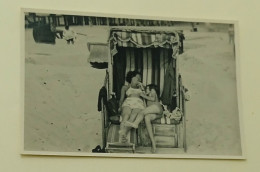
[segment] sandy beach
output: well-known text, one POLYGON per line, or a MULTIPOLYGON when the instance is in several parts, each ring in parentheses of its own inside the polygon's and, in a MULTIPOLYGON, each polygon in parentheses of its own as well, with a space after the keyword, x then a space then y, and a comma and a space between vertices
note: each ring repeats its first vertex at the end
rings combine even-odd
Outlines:
MULTIPOLYGON (((56 39, 56 45, 40 44, 35 43, 32 36, 32 29, 25 29, 25 101, 24 124, 24 150, 29 151, 79 152, 89 152, 96 146, 102 144, 101 119, 101 114, 97 110, 97 103, 99 90, 102 86, 105 75, 105 70, 92 68, 87 61, 89 54, 87 47, 87 41, 105 42, 108 36, 108 27, 84 26, 76 26, 72 27, 75 31, 86 35, 78 35, 74 45, 68 45, 63 39, 56 39)), ((209 32, 203 28, 198 28, 199 32, 190 32, 190 28, 183 27, 186 40, 184 42, 184 53, 180 57, 180 72, 183 78, 183 84, 189 89, 191 96, 191 100, 186 104, 187 112, 187 154, 198 155, 241 155, 241 146, 238 109, 237 101, 235 57, 233 50, 233 45, 229 43, 227 32, 209 32)))

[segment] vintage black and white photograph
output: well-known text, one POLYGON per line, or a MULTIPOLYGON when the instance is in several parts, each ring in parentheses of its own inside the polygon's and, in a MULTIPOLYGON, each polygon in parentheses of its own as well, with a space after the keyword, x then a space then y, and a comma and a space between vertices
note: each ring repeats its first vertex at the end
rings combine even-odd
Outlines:
POLYGON ((31 9, 22 11, 23 18, 22 31, 23 36, 22 46, 24 50, 22 54, 24 103, 23 120, 23 154, 126 157, 185 158, 201 158, 244 159, 242 124, 240 112, 239 81, 239 66, 237 30, 237 23, 233 21, 185 20, 117 15, 113 15, 35 10, 31 9))

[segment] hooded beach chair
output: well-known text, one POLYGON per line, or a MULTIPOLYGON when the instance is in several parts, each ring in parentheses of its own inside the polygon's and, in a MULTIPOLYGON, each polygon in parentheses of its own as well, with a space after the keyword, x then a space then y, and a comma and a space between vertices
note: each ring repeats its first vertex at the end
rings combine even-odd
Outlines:
MULTIPOLYGON (((174 109, 178 108, 180 112, 181 116, 178 118, 163 116, 162 119, 158 119, 152 122, 156 142, 158 148, 179 148, 186 151, 185 122, 185 89, 182 84, 181 75, 179 74, 178 55, 183 52, 183 44, 182 42, 184 37, 181 31, 159 31, 151 30, 123 29, 111 29, 109 37, 108 44, 101 44, 108 49, 106 50, 108 65, 107 74, 104 82, 104 86, 107 90, 107 100, 111 99, 114 94, 118 100, 120 97, 120 92, 122 87, 125 83, 125 77, 127 72, 136 70, 142 73, 142 81, 144 85, 155 84, 158 88, 158 95, 168 111, 172 112, 174 109)), ((118 134, 119 128, 119 124, 111 120, 107 111, 106 102, 102 102, 102 109, 103 145, 106 148, 107 152, 142 152, 142 148, 150 147, 151 143, 144 123, 140 123, 138 130, 132 129, 128 135, 128 141, 126 144, 122 144, 118 134)))

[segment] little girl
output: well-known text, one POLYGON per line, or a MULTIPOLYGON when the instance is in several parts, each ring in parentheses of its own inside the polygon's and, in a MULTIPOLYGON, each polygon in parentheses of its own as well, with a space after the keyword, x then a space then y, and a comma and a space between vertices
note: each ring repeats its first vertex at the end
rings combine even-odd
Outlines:
POLYGON ((146 86, 146 94, 141 94, 140 96, 147 100, 147 107, 143 110, 139 112, 134 122, 132 123, 128 121, 125 122, 125 126, 136 128, 138 128, 139 123, 144 119, 145 119, 146 126, 149 136, 151 140, 152 146, 152 153, 155 153, 156 149, 156 145, 155 140, 153 134, 151 122, 152 121, 156 119, 161 118, 163 113, 163 105, 159 102, 158 95, 156 91, 156 86, 152 84, 146 86))
POLYGON ((67 24, 65 27, 65 31, 64 29, 63 34, 64 38, 67 42, 67 44, 70 44, 70 41, 73 45, 76 38, 76 34, 77 36, 76 31, 75 33, 72 29, 71 30, 67 24))

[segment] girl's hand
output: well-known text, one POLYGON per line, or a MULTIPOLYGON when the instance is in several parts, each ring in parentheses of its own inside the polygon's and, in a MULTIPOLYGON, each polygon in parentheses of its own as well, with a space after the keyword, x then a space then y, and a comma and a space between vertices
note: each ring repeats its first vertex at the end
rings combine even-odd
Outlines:
POLYGON ((146 96, 143 92, 139 94, 141 95, 140 96, 144 98, 146 96))
POLYGON ((120 112, 121 114, 122 109, 120 106, 118 109, 119 114, 120 112))
POLYGON ((144 87, 142 83, 140 82, 139 81, 138 86, 142 89, 140 90, 144 90, 144 87))

